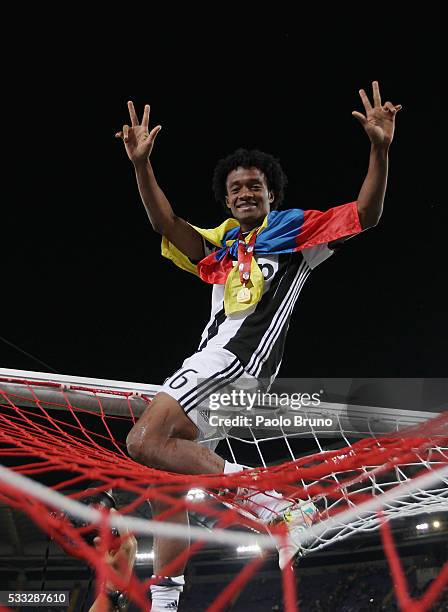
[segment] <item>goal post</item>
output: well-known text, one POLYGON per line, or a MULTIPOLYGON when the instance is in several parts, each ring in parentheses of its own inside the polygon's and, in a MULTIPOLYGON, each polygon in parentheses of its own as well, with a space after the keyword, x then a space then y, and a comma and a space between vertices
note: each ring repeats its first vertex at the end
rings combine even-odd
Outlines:
MULTIPOLYGON (((136 504, 158 498, 169 507, 168 514, 183 509, 202 514, 204 527, 191 527, 190 536, 193 541, 212 541, 223 545, 250 544, 255 540, 262 549, 270 550, 281 535, 266 535, 266 529, 252 516, 239 516, 242 495, 231 491, 275 491, 286 498, 314 502, 319 510, 319 520, 300 536, 301 555, 310 554, 359 533, 372 531, 394 518, 444 511, 448 508, 448 413, 398 409, 336 402, 320 402, 319 415, 335 423, 330 433, 314 423, 312 407, 303 410, 308 423, 300 428, 285 423, 264 427, 262 432, 255 427, 224 428, 216 437, 200 441, 206 443, 222 440, 233 461, 244 465, 247 448, 256 452, 252 468, 231 475, 209 474, 191 476, 162 472, 136 463, 127 455, 125 440, 127 433, 160 389, 157 385, 4 369, 0 370, 0 463, 0 501, 28 514, 39 527, 63 543, 70 537, 71 551, 98 570, 102 562, 84 541, 85 525, 78 529, 66 521, 69 514, 101 528, 124 527, 134 533, 185 537, 172 523, 137 519, 133 514, 136 504), (107 517, 83 503, 83 487, 92 479, 98 480, 98 490, 118 489, 131 493, 133 497, 116 515, 107 517), (191 486, 205 492, 198 501, 185 494, 191 486), (54 479, 45 486, 47 475, 54 479), (310 444, 304 449, 303 440, 310 444)), ((293 610, 290 600, 285 599, 285 610, 293 610)), ((267 407, 262 405, 255 408, 263 412, 267 407)), ((136 598, 141 602, 143 589, 136 598)), ((286 583, 293 575, 286 574, 286 583)))

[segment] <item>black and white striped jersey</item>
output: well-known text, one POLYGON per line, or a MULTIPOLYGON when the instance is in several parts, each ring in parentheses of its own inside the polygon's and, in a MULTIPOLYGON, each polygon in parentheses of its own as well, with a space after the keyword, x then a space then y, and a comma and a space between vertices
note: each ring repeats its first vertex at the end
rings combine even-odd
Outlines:
MULTIPOLYGON (((292 313, 302 288, 313 269, 332 255, 333 250, 329 249, 327 243, 292 253, 255 256, 265 279, 263 295, 258 303, 240 313, 226 316, 224 308, 224 285, 213 285, 211 314, 210 319, 202 334, 199 351, 205 348, 222 347, 233 353, 241 362, 247 373, 259 378, 272 379, 276 376, 281 364, 284 347, 292 313)), ((206 254, 211 252, 210 245, 206 244, 206 254)))

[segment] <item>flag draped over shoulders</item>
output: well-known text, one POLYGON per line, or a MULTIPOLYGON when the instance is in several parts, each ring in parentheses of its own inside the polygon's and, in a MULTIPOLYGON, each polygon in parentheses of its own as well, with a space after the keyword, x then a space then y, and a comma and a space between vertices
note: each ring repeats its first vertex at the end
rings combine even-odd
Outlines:
MULTIPOLYGON (((265 218, 261 226, 251 231, 244 239, 249 242, 254 232, 257 234, 254 247, 254 256, 271 254, 291 253, 334 241, 347 236, 354 235, 362 231, 358 215, 356 201, 329 209, 324 212, 313 210, 291 209, 280 211, 271 211, 265 218)), ((215 246, 217 249, 195 264, 163 236, 162 243, 162 255, 173 261, 177 266, 200 277, 205 283, 225 285, 224 303, 226 315, 243 311, 257 303, 263 294, 264 279, 261 271, 254 257, 252 257, 250 279, 248 286, 251 290, 252 298, 250 303, 238 303, 235 297, 242 286, 238 269, 236 265, 238 249, 238 235, 241 227, 236 219, 229 218, 216 228, 204 229, 192 226, 207 242, 215 246)))

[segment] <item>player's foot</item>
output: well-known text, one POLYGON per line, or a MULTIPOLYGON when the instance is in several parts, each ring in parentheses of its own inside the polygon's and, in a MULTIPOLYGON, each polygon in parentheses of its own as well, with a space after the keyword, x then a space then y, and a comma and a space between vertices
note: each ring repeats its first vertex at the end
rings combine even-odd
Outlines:
POLYGON ((288 563, 292 563, 296 557, 301 555, 302 546, 299 543, 299 539, 303 532, 315 522, 318 515, 318 511, 315 505, 311 502, 301 502, 286 509, 271 525, 277 525, 282 522, 286 525, 287 533, 287 540, 284 545, 280 544, 277 540, 277 547, 279 554, 279 565, 282 570, 288 563))

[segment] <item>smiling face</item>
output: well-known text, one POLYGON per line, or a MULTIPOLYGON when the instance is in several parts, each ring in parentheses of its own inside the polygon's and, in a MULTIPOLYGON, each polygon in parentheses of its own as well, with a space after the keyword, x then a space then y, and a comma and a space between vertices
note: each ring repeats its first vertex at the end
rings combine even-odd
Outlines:
POLYGON ((226 189, 227 191, 226 202, 227 207, 231 210, 232 215, 240 224, 242 231, 248 231, 261 225, 265 217, 270 211, 270 207, 274 199, 274 194, 269 190, 264 173, 255 167, 247 168, 239 167, 229 173, 226 180, 226 189))

